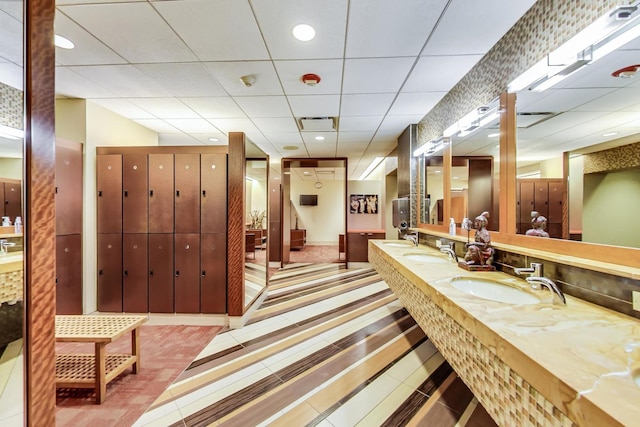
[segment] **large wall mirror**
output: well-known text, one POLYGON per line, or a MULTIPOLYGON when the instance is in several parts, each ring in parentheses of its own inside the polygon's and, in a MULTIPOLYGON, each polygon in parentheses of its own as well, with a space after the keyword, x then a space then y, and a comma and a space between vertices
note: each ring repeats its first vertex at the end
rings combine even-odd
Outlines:
POLYGON ((591 243, 640 248, 640 224, 635 215, 640 207, 640 110, 640 76, 633 78, 640 58, 640 40, 636 40, 611 53, 598 61, 583 67, 555 85, 544 90, 527 89, 517 92, 517 179, 520 192, 517 202, 520 216, 517 232, 524 235, 531 228, 532 210, 547 216, 547 231, 550 237, 567 238, 591 243), (561 191, 567 191, 568 209, 563 216, 561 191))
POLYGON ((0 227, 0 368, 0 425, 22 425, 24 408, 23 395, 23 342, 22 338, 24 313, 23 300, 23 273, 22 240, 21 233, 15 233, 14 223, 17 216, 22 216, 23 141, 22 137, 23 117, 22 111, 23 99, 23 2, 19 0, 0 1, 0 101, 1 105, 0 132, 0 216, 5 217, 4 221, 10 221, 11 227, 0 227))
POLYGON ((269 244, 268 233, 268 177, 269 163, 268 156, 246 138, 245 154, 246 158, 245 171, 245 282, 245 309, 251 305, 260 295, 267 285, 268 277, 268 267, 269 263, 267 245, 269 244))

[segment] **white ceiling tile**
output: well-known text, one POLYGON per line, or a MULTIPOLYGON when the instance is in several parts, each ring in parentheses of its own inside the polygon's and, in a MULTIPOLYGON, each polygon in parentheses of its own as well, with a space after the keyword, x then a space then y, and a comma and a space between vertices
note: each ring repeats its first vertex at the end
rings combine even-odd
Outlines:
POLYGON ((407 77, 409 72, 415 61, 414 57, 404 57, 400 58, 353 59, 345 59, 343 93, 361 94, 372 93, 382 93, 397 92, 407 77))
POLYGON ((392 141, 385 141, 373 142, 368 146, 367 153, 372 154, 376 156, 384 155, 385 156, 387 155, 397 147, 397 139, 392 141))
POLYGON ((220 133, 220 131, 208 121, 204 119, 166 119, 167 123, 183 132, 190 134, 197 133, 195 134, 212 133, 220 133))
POLYGON ((211 119, 234 118, 246 118, 246 116, 231 97, 197 97, 195 98, 180 98, 180 100, 204 118, 211 119))
POLYGON ((452 0, 433 34, 428 42, 423 54, 436 55, 485 54, 514 24, 537 0, 523 0, 515 2, 511 0, 485 0, 481 2, 470 2, 466 0, 452 0))
POLYGON ((365 152, 369 142, 362 142, 360 143, 338 144, 337 151, 337 156, 345 156, 360 155, 365 152))
POLYGON ((394 102, 389 112, 390 115, 411 115, 415 114, 424 116, 439 102, 446 93, 444 92, 427 92, 421 93, 411 92, 409 93, 400 93, 394 102))
POLYGON ((0 62, 0 82, 20 90, 23 90, 23 71, 22 67, 10 62, 0 62))
POLYGON ((386 93, 384 94, 347 94, 342 96, 341 112, 341 116, 384 116, 389 109, 396 95, 392 93, 386 93))
POLYGON ((380 131, 402 132, 411 124, 416 124, 425 116, 421 115, 416 115, 392 116, 390 115, 385 117, 380 127, 380 131))
POLYGON ((590 89, 566 89, 546 91, 541 94, 529 91, 523 91, 517 95, 517 107, 519 113, 528 112, 561 112, 571 110, 593 99, 596 99, 616 90, 611 88, 592 88, 590 89), (537 95, 541 95, 539 101, 537 95))
POLYGON ((71 69, 63 67, 56 67, 55 84, 56 94, 68 97, 86 99, 111 97, 115 96, 115 93, 99 84, 87 78, 71 69))
POLYGON ((5 1, 0 2, 0 11, 7 14, 12 17, 19 22, 23 22, 23 18, 24 10, 23 12, 24 2, 22 1, 13 1, 9 0, 9 1, 5 0, 5 1))
POLYGON ((375 131, 379 126, 384 116, 380 115, 381 116, 357 116, 341 117, 339 123, 339 128, 340 132, 359 131, 375 131))
POLYGON ((448 2, 447 0, 404 0, 400 5, 396 2, 385 0, 351 0, 350 5, 346 57, 350 58, 359 57, 374 57, 415 56, 419 54, 426 40, 448 2))
POLYGON ((109 64, 124 64, 128 62, 103 43, 69 18, 65 14, 58 10, 55 17, 55 33, 73 42, 75 46, 73 49, 65 49, 56 47, 55 52, 56 62, 63 65, 86 65, 109 64))
POLYGON ((372 131, 352 131, 348 132, 340 131, 339 136, 339 143, 351 143, 370 142, 375 132, 376 131, 370 130, 372 131))
POLYGON ((66 68, 101 86, 107 88, 113 94, 124 97, 142 97, 169 96, 169 94, 157 83, 146 76, 132 65, 95 65, 93 66, 75 66, 66 68))
POLYGON ((373 138, 372 142, 377 143, 381 143, 392 142, 397 144, 397 140, 401 132, 396 131, 392 131, 379 129, 373 138))
POLYGON ((228 145, 228 140, 227 136, 223 133, 206 133, 202 134, 194 133, 190 133, 190 136, 202 144, 207 145, 211 145, 215 146, 222 145, 228 145), (219 141, 211 141, 210 138, 215 138, 219 141))
POLYGON ((316 95, 339 94, 341 89, 342 81, 342 69, 343 61, 336 59, 334 60, 319 60, 289 61, 276 61, 275 66, 286 95, 316 95), (306 74, 317 74, 320 78, 320 83, 314 86, 309 86, 302 81, 302 76, 306 74))
POLYGON ((195 139, 189 135, 182 133, 163 133, 159 135, 159 145, 164 146, 184 146, 203 145, 195 139))
POLYGON ((274 95, 282 95, 284 94, 274 67, 272 63, 267 61, 243 61, 239 62, 207 62, 205 65, 215 77, 230 96, 251 96, 274 95), (251 75, 255 77, 255 82, 251 87, 247 87, 241 82, 240 77, 251 75))
POLYGON ((123 99, 113 98, 94 98, 89 102, 93 102, 117 114, 130 119, 155 119, 153 115, 128 101, 123 99))
POLYGON ((165 90, 172 96, 177 97, 202 96, 221 96, 226 94, 223 89, 202 64, 198 63, 172 63, 170 64, 141 64, 135 65, 139 70, 165 90))
POLYGON ((257 20, 272 58, 276 60, 287 59, 330 59, 342 57, 344 50, 347 8, 347 2, 340 0, 325 0, 321 2, 310 0, 299 0, 292 2, 277 0, 262 0, 252 3, 257 20), (316 36, 313 40, 306 42, 299 41, 293 37, 291 31, 296 24, 311 24, 315 28, 316 36))
POLYGON ((447 92, 457 84, 482 57, 481 55, 465 55, 463 56, 424 56, 419 59, 402 89, 403 92, 434 92, 436 91, 447 92))
POLYGON ((272 133, 282 133, 295 132, 299 130, 295 120, 292 118, 254 118, 253 121, 255 125, 259 128, 259 130, 265 134, 272 133))
POLYGON ((22 64, 22 23, 9 14, 0 11, 0 28, 2 28, 2 37, 0 37, 0 56, 7 59, 17 64, 22 64))
POLYGON ((136 119, 135 122, 141 125, 158 133, 180 133, 180 131, 174 127, 170 125, 166 121, 159 119, 136 119))
POLYGON ((625 88, 619 89, 604 95, 599 98, 581 105, 576 108, 575 111, 610 111, 614 112, 619 110, 628 109, 633 110, 640 100, 640 88, 625 88))
POLYGON ((340 95, 295 95, 287 97, 294 115, 296 117, 331 117, 339 115, 340 103, 340 95))
POLYGON ((332 157, 336 156, 336 148, 328 146, 311 146, 307 145, 307 150, 310 157, 332 157))
POLYGON ((269 133, 265 133, 265 137, 273 144, 302 144, 302 138, 299 132, 280 133, 273 132, 269 133))
POLYGON ((247 118, 223 118, 219 119, 208 119, 215 127, 219 129, 223 132, 228 134, 230 132, 243 132, 247 133, 252 132, 258 132, 258 130, 251 120, 247 118))
POLYGON ((211 0, 184 0, 182 1, 168 1, 154 2, 153 5, 195 53, 201 61, 253 60, 268 59, 269 55, 252 14, 251 7, 248 1, 211 0))
POLYGON ((131 98, 130 101, 141 108, 159 118, 164 119, 200 118, 196 113, 183 103, 177 99, 173 98, 131 98))
POLYGON ((268 117, 272 118, 283 117, 291 117, 291 111, 288 103, 286 97, 282 96, 254 96, 250 97, 237 97, 236 101, 245 114, 249 117, 261 118, 268 117))
POLYGON ((139 3, 99 4, 59 6, 60 10, 86 30, 109 45, 117 53, 131 63, 170 62, 183 62, 196 60, 197 58, 165 21, 156 11, 150 3, 139 2, 139 3))
POLYGON ((335 145, 337 141, 338 135, 336 132, 301 132, 301 136, 305 144, 331 144, 335 145), (317 140, 316 137, 319 136, 324 137, 324 140, 317 140))

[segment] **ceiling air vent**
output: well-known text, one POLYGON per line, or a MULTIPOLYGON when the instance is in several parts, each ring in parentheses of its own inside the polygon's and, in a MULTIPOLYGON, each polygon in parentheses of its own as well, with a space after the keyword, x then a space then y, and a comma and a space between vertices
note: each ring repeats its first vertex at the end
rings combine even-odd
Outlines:
POLYGON ((298 119, 299 128, 302 131, 325 132, 336 131, 337 127, 337 118, 333 117, 302 117, 298 119))
POLYGON ((533 126, 549 119, 559 114, 555 112, 521 112, 517 114, 517 128, 529 128, 533 126))

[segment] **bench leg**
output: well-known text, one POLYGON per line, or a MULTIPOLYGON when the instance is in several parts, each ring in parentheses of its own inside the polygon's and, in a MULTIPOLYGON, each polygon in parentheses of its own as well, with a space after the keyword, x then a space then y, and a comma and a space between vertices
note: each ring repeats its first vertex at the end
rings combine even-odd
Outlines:
POLYGON ((95 388, 96 394, 96 400, 98 404, 103 403, 106 396, 106 361, 105 363, 106 355, 106 343, 95 343, 95 380, 96 384, 95 388))
POLYGON ((135 328, 131 333, 132 345, 132 355, 136 357, 136 362, 132 366, 132 370, 134 374, 138 373, 140 366, 140 347, 139 332, 139 328, 135 328))

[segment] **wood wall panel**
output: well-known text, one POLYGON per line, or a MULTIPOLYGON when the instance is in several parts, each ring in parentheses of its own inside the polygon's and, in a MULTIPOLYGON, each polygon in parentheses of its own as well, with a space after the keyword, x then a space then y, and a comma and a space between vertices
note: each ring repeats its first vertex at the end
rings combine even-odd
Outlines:
POLYGON ((26 426, 51 426, 55 425, 55 289, 55 139, 54 125, 55 117, 54 101, 55 53, 52 41, 54 37, 53 25, 55 13, 55 2, 51 0, 30 0, 24 2, 25 7, 24 32, 25 36, 24 67, 25 120, 24 161, 24 218, 25 292, 24 296, 25 316, 24 346, 25 368, 26 426))
POLYGON ((229 132, 228 180, 228 193, 227 224, 228 234, 227 257, 227 311, 230 316, 243 316, 244 308, 245 234, 245 214, 244 210, 245 194, 245 134, 240 132, 229 132))

